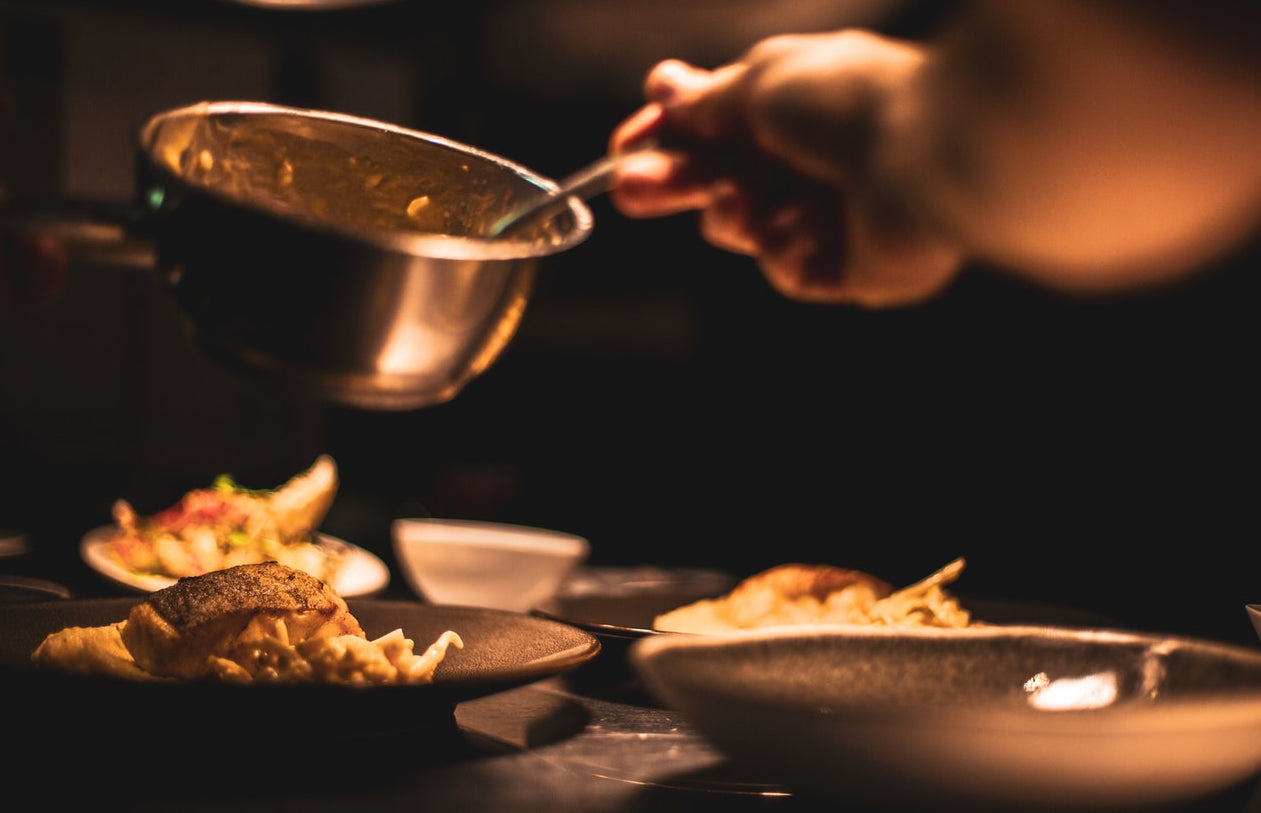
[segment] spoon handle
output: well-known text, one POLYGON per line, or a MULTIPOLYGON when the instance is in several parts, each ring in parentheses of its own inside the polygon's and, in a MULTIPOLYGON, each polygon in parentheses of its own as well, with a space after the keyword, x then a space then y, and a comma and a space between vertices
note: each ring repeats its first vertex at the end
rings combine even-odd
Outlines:
POLYGON ((586 200, 611 190, 615 170, 625 156, 641 150, 656 148, 656 139, 647 139, 636 144, 632 149, 613 155, 606 155, 569 175, 560 181, 557 189, 532 197, 494 222, 486 234, 493 238, 502 237, 522 227, 553 215, 567 206, 569 197, 575 197, 586 200))

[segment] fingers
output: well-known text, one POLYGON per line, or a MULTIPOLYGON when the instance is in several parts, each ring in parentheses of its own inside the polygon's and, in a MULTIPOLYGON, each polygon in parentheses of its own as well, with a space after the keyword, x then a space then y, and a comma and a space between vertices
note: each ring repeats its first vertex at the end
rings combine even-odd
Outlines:
POLYGON ((790 189, 749 188, 724 180, 711 187, 712 200, 700 213, 701 236, 716 247, 753 258, 768 282, 779 294, 796 301, 824 304, 851 304, 873 309, 917 304, 936 295, 954 278, 962 264, 961 254, 920 230, 870 222, 864 207, 854 207, 843 193, 826 186, 796 186, 790 189))
POLYGON ((702 127, 695 112, 698 102, 714 85, 713 74, 678 60, 667 60, 655 66, 644 80, 644 95, 648 103, 622 122, 614 131, 610 139, 609 150, 615 154, 626 150, 635 143, 650 137, 663 141, 685 141, 694 142, 702 139, 702 133, 710 133, 704 140, 712 139, 712 127, 702 127), (667 129, 673 138, 662 138, 667 129))
POLYGON ((609 139, 608 152, 615 155, 625 152, 638 143, 651 138, 658 138, 663 127, 664 113, 663 109, 659 104, 651 103, 641 108, 616 127, 609 139))
POLYGON ((846 302, 844 287, 845 248, 839 236, 844 230, 835 202, 808 196, 783 198, 768 206, 768 196, 763 190, 750 190, 728 182, 716 184, 713 204, 701 212, 701 230, 705 240, 718 247, 755 258, 768 282, 780 293, 795 300, 810 302, 846 302))
POLYGON ((674 59, 658 63, 645 78, 644 91, 648 103, 622 122, 611 134, 608 150, 613 154, 624 153, 646 139, 653 138, 667 148, 626 156, 619 167, 610 196, 615 207, 630 217, 653 217, 706 208, 713 200, 712 184, 722 171, 722 156, 745 145, 741 138, 743 127, 733 113, 735 84, 743 72, 743 66, 730 65, 711 72, 674 59))
POLYGON ((799 301, 826 303, 847 301, 844 248, 835 237, 840 229, 822 230, 813 223, 811 213, 801 207, 789 206, 778 211, 768 223, 762 237, 761 252, 758 259, 764 275, 774 288, 786 297, 799 301))
POLYGON ((861 224, 851 225, 848 231, 846 271, 843 294, 847 301, 872 309, 914 305, 933 299, 954 280, 962 266, 962 253, 951 246, 919 232, 888 233, 882 229, 861 224))
POLYGON ((913 224, 891 229, 882 222, 854 181, 865 177, 845 163, 863 159, 866 151, 852 147, 868 130, 870 71, 851 69, 850 62, 871 63, 863 42, 852 37, 771 38, 732 64, 708 71, 678 60, 665 60, 651 69, 644 82, 645 104, 612 133, 609 150, 622 153, 649 137, 664 147, 624 155, 610 194, 614 206, 627 216, 644 218, 698 211, 701 236, 715 247, 754 259, 773 288, 787 297, 799 301, 885 307, 916 302, 935 294, 954 276, 961 262, 913 224), (842 57, 839 77, 826 69, 842 57))
POLYGON ((705 240, 718 248, 735 253, 756 257, 761 251, 760 242, 756 236, 755 211, 758 207, 755 198, 744 188, 729 180, 721 180, 711 187, 712 201, 702 210, 700 220, 700 231, 705 240))
POLYGON ((770 285, 785 297, 802 302, 858 305, 874 309, 914 304, 932 297, 949 283, 962 263, 959 255, 920 231, 872 223, 863 208, 848 204, 845 192, 823 184, 760 184, 718 175, 689 154, 653 150, 626 156, 619 171, 620 180, 611 193, 618 208, 631 217, 653 217, 696 209, 702 238, 719 249, 750 257, 756 262, 770 285))
POLYGON ((724 142, 743 137, 747 131, 741 108, 741 81, 747 69, 743 63, 732 63, 711 71, 698 68, 678 60, 667 60, 652 68, 645 80, 645 97, 662 109, 662 127, 686 142, 724 142))
POLYGON ((620 162, 610 197, 615 207, 626 216, 642 218, 663 216, 707 207, 712 199, 712 179, 696 158, 685 153, 647 150, 627 156, 620 162))

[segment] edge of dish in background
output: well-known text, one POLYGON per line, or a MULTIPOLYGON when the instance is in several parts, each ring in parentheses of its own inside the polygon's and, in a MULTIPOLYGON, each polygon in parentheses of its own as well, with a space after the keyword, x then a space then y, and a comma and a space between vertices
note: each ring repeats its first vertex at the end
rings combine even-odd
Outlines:
POLYGON ((0 528, 0 558, 24 555, 30 551, 29 539, 26 533, 14 529, 0 528))
POLYGON ((73 598, 71 590, 66 586, 54 581, 34 577, 0 574, 0 603, 9 602, 42 601, 73 598))
POLYGON ((733 588, 737 582, 736 576, 720 570, 699 568, 664 568, 652 565, 621 567, 583 567, 576 570, 564 583, 553 598, 535 608, 534 613, 583 628, 595 633, 618 637, 635 638, 658 633, 651 627, 655 615, 692 601, 719 596, 733 588))
POLYGON ((659 613, 698 599, 715 597, 729 591, 737 582, 736 576, 722 571, 699 568, 664 568, 652 565, 621 567, 583 567, 574 572, 552 599, 534 608, 532 614, 571 625, 595 635, 603 646, 599 657, 564 676, 564 681, 574 690, 587 695, 649 707, 658 707, 656 699, 647 695, 627 662, 627 647, 644 636, 663 634, 651 629, 653 617, 659 613))

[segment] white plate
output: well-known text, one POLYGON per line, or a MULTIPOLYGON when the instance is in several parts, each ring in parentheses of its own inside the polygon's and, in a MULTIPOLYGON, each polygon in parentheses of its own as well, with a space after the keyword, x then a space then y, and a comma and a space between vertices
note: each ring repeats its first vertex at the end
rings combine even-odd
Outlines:
POLYGON ((628 657, 649 691, 733 759, 757 766, 796 791, 850 805, 905 809, 1095 810, 1178 804, 1238 787, 1261 771, 1261 651, 1212 641, 1098 629, 998 625, 958 630, 822 627, 713 636, 665 635, 644 637, 633 644, 628 657))
MULTIPOLYGON (((318 534, 319 543, 345 548, 346 557, 330 586, 343 597, 365 596, 380 591, 389 584, 389 568, 379 557, 364 549, 329 535, 318 534)), ((151 592, 168 587, 175 583, 175 579, 168 577, 133 573, 108 556, 108 536, 116 530, 114 526, 99 526, 88 532, 81 541, 80 552, 84 561, 96 571, 117 584, 143 592, 151 592)))

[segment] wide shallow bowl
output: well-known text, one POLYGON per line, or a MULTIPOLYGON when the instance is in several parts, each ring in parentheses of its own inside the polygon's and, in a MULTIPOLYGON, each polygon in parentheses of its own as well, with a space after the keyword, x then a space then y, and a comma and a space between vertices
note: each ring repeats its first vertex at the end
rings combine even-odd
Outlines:
POLYGON ((587 559, 591 547, 586 539, 574 534, 528 526, 470 520, 404 518, 393 521, 391 531, 394 554, 407 584, 423 599, 434 604, 478 606, 524 612, 554 596, 566 577, 587 559))
POLYGON ((848 804, 898 809, 1109 809, 1180 804, 1238 786, 1261 770, 1261 651, 1211 641, 1111 630, 1036 626, 997 626, 950 630, 821 627, 715 636, 667 635, 646 637, 633 644, 628 657, 649 691, 682 715, 729 757, 760 767, 799 793, 848 804))

